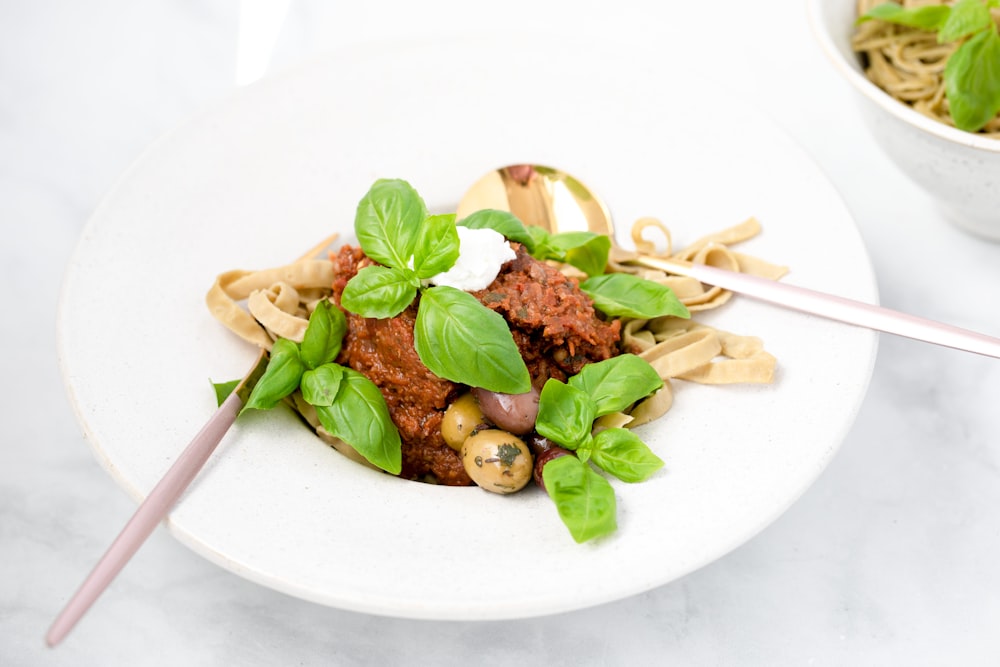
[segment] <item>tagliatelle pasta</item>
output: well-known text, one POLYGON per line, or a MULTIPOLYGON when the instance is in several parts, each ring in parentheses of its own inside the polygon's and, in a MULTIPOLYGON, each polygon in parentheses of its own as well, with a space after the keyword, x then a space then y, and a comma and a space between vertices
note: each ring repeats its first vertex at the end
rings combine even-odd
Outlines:
MULTIPOLYGON (((684 380, 704 384, 773 383, 777 362, 758 337, 733 334, 688 319, 666 316, 650 320, 622 319, 622 350, 634 352, 647 361, 663 379, 664 387, 626 412, 606 415, 595 424, 595 429, 625 426, 631 429, 659 418, 671 409, 673 402, 672 380, 684 380)), ((269 351, 278 336, 301 343, 310 314, 319 300, 330 296, 336 276, 334 263, 326 259, 303 258, 289 265, 256 271, 234 270, 220 274, 205 298, 212 316, 241 338, 269 351)), ((675 252, 670 230, 656 218, 641 218, 630 230, 636 251, 613 248, 607 270, 630 273, 668 286, 692 313, 717 308, 730 301, 731 291, 704 285, 697 280, 626 263, 638 254, 704 264, 776 280, 787 272, 787 268, 738 251, 731 247, 760 234, 761 224, 754 218, 705 236, 675 252)), ((315 409, 296 394, 292 398, 297 411, 312 425, 321 438, 352 459, 368 464, 353 448, 325 432, 315 414, 315 409)), ((316 254, 333 240, 327 239, 309 254, 316 254)))
POLYGON ((279 336, 300 342, 308 322, 308 316, 316 302, 332 293, 334 266, 330 260, 304 259, 282 267, 255 271, 233 270, 220 274, 206 296, 206 302, 212 315, 229 329, 245 340, 269 351, 274 339, 279 336), (246 300, 246 311, 238 302, 246 300))
MULTIPOLYGON (((219 275, 206 296, 206 304, 214 317, 239 337, 264 349, 271 350, 275 338, 282 337, 301 342, 308 323, 308 318, 318 301, 331 295, 334 278, 333 261, 310 258, 329 245, 332 237, 312 249, 307 257, 287 266, 254 271, 232 270, 219 275), (239 304, 246 301, 246 310, 239 304)), ((323 441, 351 460, 366 466, 377 469, 362 456, 354 448, 325 430, 318 419, 315 408, 304 400, 298 391, 289 398, 295 409, 323 441)))
MULTIPOLYGON (((255 381, 242 409, 268 410, 282 403, 294 409, 322 440, 352 460, 404 479, 451 486, 473 486, 502 495, 518 492, 534 480, 552 499, 561 520, 578 544, 616 531, 617 498, 610 477, 630 484, 648 480, 666 465, 634 429, 671 410, 674 378, 708 384, 773 381, 776 361, 756 338, 731 334, 690 320, 690 310, 719 307, 731 293, 659 271, 633 267, 658 251, 646 232, 662 235, 659 267, 677 272, 696 262, 776 278, 785 270, 731 248, 761 231, 753 218, 673 252, 669 230, 654 218, 640 220, 633 231, 638 252, 610 257, 611 238, 589 234, 563 234, 525 226, 514 214, 490 209, 473 212, 458 225, 454 216, 432 215, 415 189, 402 179, 379 179, 358 204, 354 227, 360 245, 344 244, 333 250, 329 238, 296 263, 259 271, 229 271, 219 275, 205 297, 211 314, 239 337, 267 351, 267 366, 255 381)), ((219 401, 233 382, 215 386, 219 401)))
POLYGON ((684 276, 671 275, 659 270, 630 265, 625 263, 638 253, 650 256, 703 264, 775 280, 787 274, 787 267, 773 264, 756 257, 735 251, 730 246, 747 240, 759 234, 761 230, 760 222, 752 217, 736 225, 703 237, 678 251, 673 251, 671 232, 657 218, 640 218, 633 226, 631 234, 637 251, 614 248, 609 266, 612 270, 631 273, 669 286, 690 311, 694 312, 716 308, 727 302, 732 296, 731 292, 715 286, 706 286, 696 279, 684 276), (665 246, 665 250, 657 250, 657 244, 644 233, 651 229, 662 237, 661 243, 665 246))
MULTIPOLYGON (((632 408, 630 428, 663 415, 672 405, 671 379, 680 379, 706 384, 773 383, 777 360, 765 350, 760 338, 735 334, 713 328, 689 319, 664 317, 650 320, 632 320, 624 323, 622 334, 624 348, 634 350, 654 367, 664 381, 665 387, 652 397, 632 408)), ((628 259, 639 253, 670 259, 704 264, 776 280, 787 273, 787 268, 732 250, 729 246, 752 238, 762 231, 759 222, 754 218, 702 238, 675 253, 672 247, 672 238, 668 228, 655 218, 642 218, 633 225, 632 236, 637 251, 617 250, 611 266, 612 270, 629 272, 669 286, 690 311, 695 312, 720 307, 731 298, 732 292, 713 286, 705 286, 693 278, 671 275, 661 271, 627 264, 628 259), (646 232, 652 230, 659 234, 665 249, 657 251, 656 243, 647 237, 646 232)))

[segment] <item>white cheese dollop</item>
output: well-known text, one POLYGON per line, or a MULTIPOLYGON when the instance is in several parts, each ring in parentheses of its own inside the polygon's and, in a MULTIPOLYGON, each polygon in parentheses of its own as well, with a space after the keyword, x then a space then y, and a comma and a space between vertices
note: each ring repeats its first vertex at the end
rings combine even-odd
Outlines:
POLYGON ((503 235, 491 229, 473 229, 457 226, 460 245, 460 254, 454 265, 448 270, 432 277, 428 282, 434 285, 453 287, 465 291, 474 291, 486 288, 497 276, 502 265, 517 256, 503 235))

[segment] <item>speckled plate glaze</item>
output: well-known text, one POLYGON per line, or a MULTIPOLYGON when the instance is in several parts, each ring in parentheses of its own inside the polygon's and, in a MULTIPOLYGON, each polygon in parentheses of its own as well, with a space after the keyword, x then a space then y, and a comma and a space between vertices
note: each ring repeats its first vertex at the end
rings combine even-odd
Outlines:
MULTIPOLYGON (((119 484, 139 501, 216 408, 210 383, 239 377, 256 352, 223 329, 208 313, 202 298, 218 273, 235 268, 264 268, 289 262, 335 230, 350 240, 355 205, 376 177, 409 179, 435 210, 453 209, 467 186, 497 165, 526 161, 561 166, 604 195, 621 231, 638 216, 655 215, 672 226, 678 246, 754 215, 766 230, 742 249, 793 268, 787 281, 874 303, 878 296, 865 249, 847 209, 814 164, 781 132, 751 109, 741 109, 734 128, 725 89, 702 81, 678 81, 667 59, 651 48, 583 45, 571 57, 526 38, 472 39, 342 51, 242 90, 153 144, 121 178, 86 226, 67 271, 59 316, 59 354, 69 394, 95 454, 119 484)), ((617 483, 619 531, 611 538, 579 546, 568 536, 547 496, 533 488, 511 497, 403 481, 356 465, 323 445, 286 409, 242 416, 166 522, 171 533, 199 554, 253 581, 318 603, 375 614, 428 619, 499 619, 545 615, 599 604, 658 587, 711 562, 745 542, 786 510, 828 464, 855 417, 869 381, 877 341, 874 333, 738 298, 702 320, 727 330, 760 336, 781 363, 774 386, 706 387, 677 382, 674 410, 639 433, 666 462, 666 468, 642 485, 617 483)))

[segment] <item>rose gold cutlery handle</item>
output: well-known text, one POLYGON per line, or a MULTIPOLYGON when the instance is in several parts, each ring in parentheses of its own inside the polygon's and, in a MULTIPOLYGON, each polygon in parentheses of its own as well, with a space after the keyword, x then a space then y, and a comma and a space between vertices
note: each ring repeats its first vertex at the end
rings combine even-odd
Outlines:
POLYGON ((995 358, 1000 358, 1000 339, 972 331, 910 315, 882 307, 750 275, 699 264, 690 264, 641 256, 629 262, 656 268, 680 275, 687 275, 707 284, 719 287, 777 305, 847 323, 995 358))
POLYGON ((63 639, 122 569, 169 511, 203 466, 233 423, 243 404, 237 392, 233 391, 198 433, 143 502, 54 622, 44 639, 49 646, 55 646, 63 639))

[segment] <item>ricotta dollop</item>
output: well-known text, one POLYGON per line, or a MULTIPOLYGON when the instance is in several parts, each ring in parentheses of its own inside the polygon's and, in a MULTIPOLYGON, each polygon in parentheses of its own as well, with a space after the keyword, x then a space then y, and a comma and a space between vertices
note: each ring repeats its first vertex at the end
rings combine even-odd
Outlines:
POLYGON ((434 285, 453 287, 465 291, 477 291, 485 288, 496 279, 503 264, 516 258, 516 254, 503 235, 491 229, 473 229, 457 226, 460 245, 460 254, 454 265, 448 270, 432 277, 428 282, 434 285))

